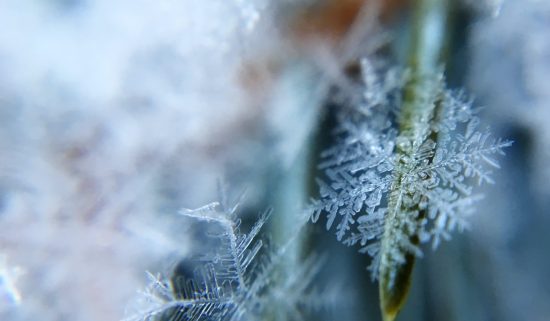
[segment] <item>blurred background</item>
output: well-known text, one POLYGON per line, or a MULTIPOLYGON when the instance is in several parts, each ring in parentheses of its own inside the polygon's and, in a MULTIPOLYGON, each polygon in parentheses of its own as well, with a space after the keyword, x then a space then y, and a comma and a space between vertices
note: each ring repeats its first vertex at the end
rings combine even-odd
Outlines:
MULTIPOLYGON (((404 64, 414 1, 396 0, 216 0, 208 1, 180 0, 0 0, 0 320, 122 320, 137 294, 147 283, 145 271, 160 272, 187 256, 196 245, 194 226, 177 214, 181 208, 197 208, 218 199, 216 184, 221 179, 234 195, 247 190, 242 209, 243 227, 255 220, 257 214, 270 207, 275 211, 265 234, 277 245, 312 197, 318 194, 314 181, 319 152, 330 145, 335 106, 329 102, 336 89, 353 91, 347 78, 348 67, 361 57, 377 54, 400 66, 404 64)), ((496 184, 482 187, 485 197, 471 218, 471 228, 417 261, 409 300, 398 320, 515 320, 550 321, 550 232, 550 33, 550 2, 545 0, 453 0, 446 77, 450 88, 463 88, 482 108, 482 120, 497 136, 515 141, 493 176, 496 184)), ((322 289, 340 283, 338 305, 323 308, 307 320, 380 320, 377 286, 366 271, 370 258, 342 245, 320 224, 308 224, 302 231, 294 255, 314 251, 329 257, 317 281, 322 289)))

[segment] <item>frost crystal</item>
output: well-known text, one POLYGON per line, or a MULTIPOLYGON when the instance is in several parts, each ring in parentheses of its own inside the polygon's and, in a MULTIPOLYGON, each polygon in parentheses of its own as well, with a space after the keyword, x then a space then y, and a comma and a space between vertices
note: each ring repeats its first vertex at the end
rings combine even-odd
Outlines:
POLYGON ((181 263, 175 268, 185 272, 176 272, 171 276, 165 276, 149 274, 150 284, 143 294, 136 313, 127 321, 178 320, 233 320, 259 320, 269 315, 277 320, 301 319, 300 315, 304 310, 315 310, 327 302, 323 301, 324 295, 312 289, 313 278, 317 275, 322 263, 316 256, 311 256, 288 274, 280 267, 284 262, 285 247, 264 255, 258 253, 265 252, 263 241, 258 238, 258 234, 270 215, 270 211, 263 213, 247 235, 239 232, 240 222, 235 215, 237 206, 230 207, 223 201, 209 204, 194 210, 183 209, 180 213, 185 216, 208 224, 207 242, 214 242, 208 248, 208 253, 201 253, 200 257, 191 260, 195 263, 190 274, 188 267, 181 263))
POLYGON ((380 265, 395 266, 405 263, 405 254, 422 255, 418 242, 431 242, 435 249, 442 238, 447 240, 454 229, 462 230, 468 226, 466 218, 472 211, 472 204, 482 196, 473 192, 471 181, 492 183, 491 168, 499 168, 494 156, 503 153, 503 148, 510 146, 511 142, 492 138, 487 130, 479 130, 479 121, 469 99, 462 93, 444 89, 442 77, 422 79, 423 93, 418 99, 428 112, 419 114, 418 119, 412 119, 417 124, 426 124, 412 130, 403 124, 402 118, 411 116, 400 114, 402 84, 407 80, 406 73, 401 77, 390 76, 380 68, 376 68, 365 58, 362 63, 364 91, 364 101, 358 106, 339 112, 336 145, 323 152, 319 168, 324 171, 326 178, 317 180, 320 190, 320 198, 313 200, 310 208, 313 222, 317 221, 321 213, 325 213, 327 231, 335 226, 337 239, 347 245, 361 245, 360 252, 373 256, 373 261, 369 269, 375 279, 380 265), (381 240, 385 230, 393 235, 384 237, 391 243, 387 247, 391 249, 388 255, 380 257, 381 240))
POLYGON ((0 313, 2 310, 11 306, 16 306, 20 304, 22 299, 21 294, 16 285, 18 279, 22 273, 21 267, 12 267, 8 265, 7 259, 4 255, 0 254, 0 313))

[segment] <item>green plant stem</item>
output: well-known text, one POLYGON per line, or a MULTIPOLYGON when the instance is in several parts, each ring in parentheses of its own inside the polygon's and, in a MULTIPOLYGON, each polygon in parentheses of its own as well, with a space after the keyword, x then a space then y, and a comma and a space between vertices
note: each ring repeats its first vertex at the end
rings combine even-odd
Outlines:
MULTIPOLYGON (((430 127, 428 123, 434 118, 438 104, 433 98, 437 96, 441 90, 440 68, 445 52, 445 41, 450 0, 416 0, 410 45, 408 68, 410 72, 410 78, 404 89, 404 99, 399 120, 400 132, 397 141, 396 150, 398 162, 394 171, 395 175, 388 203, 388 211, 381 248, 381 260, 379 272, 379 290, 381 311, 384 321, 393 321, 406 301, 407 295, 410 287, 415 258, 414 254, 398 247, 397 239, 402 235, 410 235, 409 240, 412 244, 419 244, 418 236, 407 231, 406 222, 415 208, 409 205, 405 208, 402 202, 403 198, 408 196, 403 187, 404 173, 410 172, 412 154, 414 150, 413 142, 419 142, 418 137, 426 137, 426 132, 430 127), (396 264, 395 259, 396 252, 404 254, 405 262, 396 264)), ((416 219, 423 219, 422 212, 416 219)))
MULTIPOLYGON (((301 62, 293 66, 286 72, 280 85, 283 97, 289 96, 293 97, 292 101, 281 101, 285 104, 291 104, 292 108, 277 106, 272 108, 288 110, 287 117, 301 119, 300 123, 295 124, 307 129, 308 134, 299 139, 304 139, 302 146, 289 164, 282 164, 280 159, 270 167, 271 175, 269 180, 271 184, 267 203, 272 204, 274 208, 270 226, 270 233, 273 243, 284 249, 284 261, 277 267, 279 275, 288 276, 296 272, 307 254, 307 232, 303 229, 309 219, 301 212, 308 200, 310 177, 312 170, 311 154, 313 150, 314 134, 313 130, 319 121, 319 107, 324 96, 318 93, 325 93, 324 84, 318 82, 317 73, 309 64, 301 62)), ((272 302, 272 306, 264 316, 263 321, 283 320, 285 315, 280 313, 285 309, 284 302, 272 302)), ((289 127, 286 135, 292 136, 301 129, 289 127)), ((286 282, 281 279, 276 279, 272 282, 286 282)))

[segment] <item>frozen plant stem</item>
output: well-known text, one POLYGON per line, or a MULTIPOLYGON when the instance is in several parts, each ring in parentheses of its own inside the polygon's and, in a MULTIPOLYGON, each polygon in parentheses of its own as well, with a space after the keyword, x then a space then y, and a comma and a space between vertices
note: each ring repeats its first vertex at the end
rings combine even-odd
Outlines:
MULTIPOLYGON (((405 260, 400 264, 393 264, 401 249, 395 248, 397 238, 401 235, 411 235, 409 241, 413 245, 417 245, 419 241, 418 236, 411 230, 415 227, 410 225, 410 218, 405 217, 412 214, 410 203, 404 207, 403 199, 413 195, 406 195, 407 191, 403 186, 408 178, 406 173, 410 172, 414 148, 413 144, 428 131, 431 126, 427 123, 438 119, 439 102, 430 98, 441 94, 443 90, 440 68, 443 58, 447 19, 450 8, 449 0, 416 0, 410 44, 408 67, 410 71, 410 78, 404 89, 403 104, 399 120, 399 135, 397 139, 396 152, 395 174, 389 197, 387 218, 385 223, 381 246, 381 258, 379 270, 379 290, 381 311, 384 321, 393 321, 405 302, 410 286, 415 257, 415 253, 406 252, 400 260, 405 260)), ((426 215, 420 204, 426 200, 418 199, 416 206, 419 211, 415 219, 419 226, 426 215)), ((435 142, 438 137, 429 137, 435 142)))

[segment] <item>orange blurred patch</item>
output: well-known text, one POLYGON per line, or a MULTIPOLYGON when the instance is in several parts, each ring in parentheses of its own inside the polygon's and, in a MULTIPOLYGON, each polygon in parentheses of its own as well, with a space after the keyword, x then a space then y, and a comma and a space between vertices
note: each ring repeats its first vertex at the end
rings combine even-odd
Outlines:
MULTIPOLYGON (((256 105, 261 103, 270 92, 274 81, 285 66, 285 62, 302 55, 307 56, 309 49, 320 43, 327 47, 336 49, 341 41, 345 38, 364 7, 371 5, 375 9, 379 11, 378 16, 382 23, 390 23, 395 16, 408 5, 409 0, 320 0, 316 4, 307 6, 289 13, 290 17, 285 17, 280 23, 286 25, 283 35, 292 47, 292 51, 273 52, 268 56, 260 57, 256 60, 244 61, 238 76, 238 82, 247 93, 252 104, 256 105)), ((359 71, 357 62, 346 62, 346 65, 342 67, 345 74, 352 78, 357 77, 359 71)))
POLYGON ((392 17, 406 6, 408 2, 407 0, 386 0, 382 1, 368 0, 325 0, 316 5, 304 9, 291 21, 289 30, 291 38, 297 41, 320 40, 327 40, 333 42, 342 39, 350 29, 364 5, 365 6, 372 5, 377 5, 380 12, 380 17, 382 22, 390 21, 392 17))

